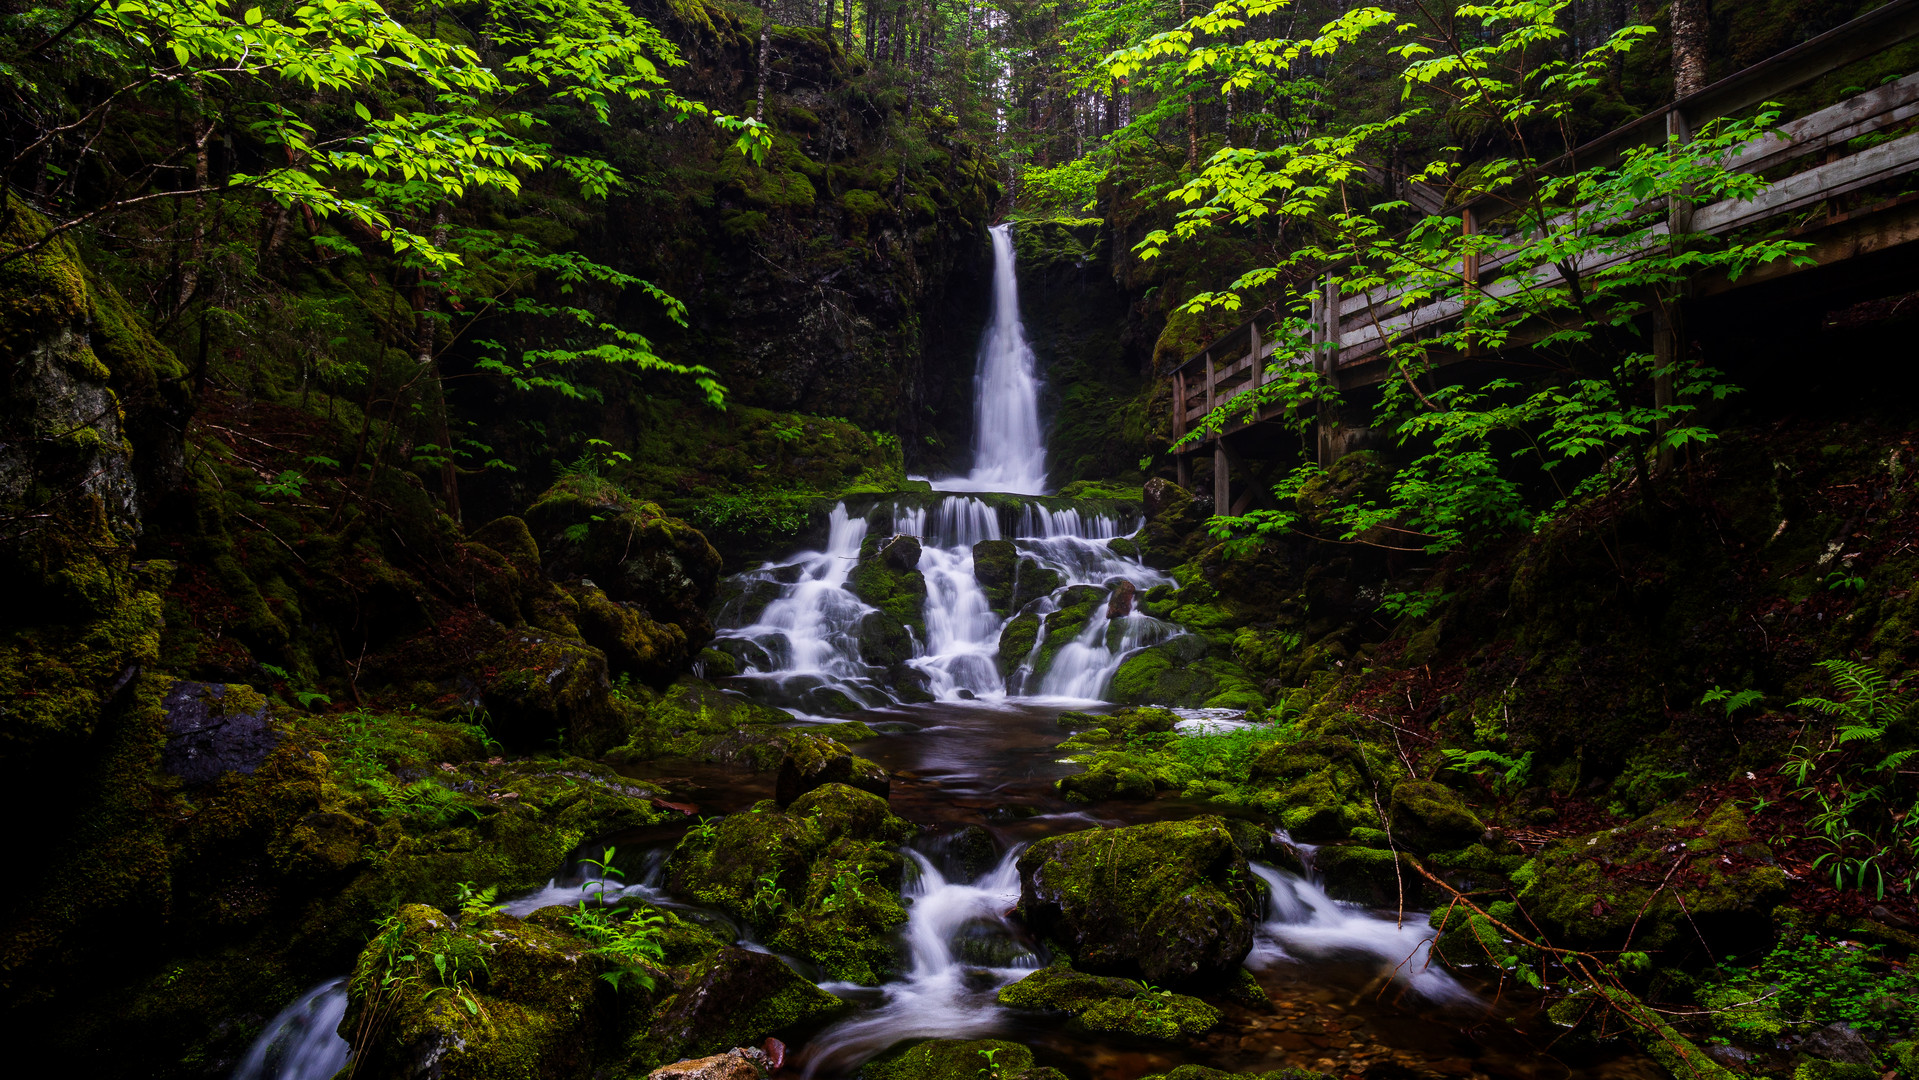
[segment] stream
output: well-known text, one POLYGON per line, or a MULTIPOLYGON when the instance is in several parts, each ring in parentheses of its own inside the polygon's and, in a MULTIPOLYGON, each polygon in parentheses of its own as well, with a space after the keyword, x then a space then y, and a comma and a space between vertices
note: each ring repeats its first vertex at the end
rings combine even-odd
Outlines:
MULTIPOLYGON (((902 1040, 926 1037, 1010 1039, 1079 1080, 1125 1080, 1191 1062, 1244 1073, 1298 1066, 1352 1078, 1656 1078, 1659 1070, 1641 1055, 1621 1054, 1571 1067, 1549 1053, 1556 1032, 1527 999, 1461 981, 1427 960, 1430 934, 1424 914, 1368 910, 1330 899, 1311 876, 1312 848, 1295 844, 1306 875, 1254 863, 1268 895, 1265 917, 1246 963, 1272 998, 1268 1009, 1209 998, 1225 1016, 1219 1028, 1185 1046, 1090 1034, 1052 1018, 1001 1007, 994 993, 1050 960, 1011 916, 1021 891, 1014 860, 1034 840, 1073 831, 1222 812, 1213 805, 1165 796, 1152 801, 1084 806, 1063 799, 1053 782, 1078 768, 1059 759, 1061 711, 1097 709, 1114 673, 1130 652, 1185 632, 1133 609, 1112 613, 1103 597, 1128 585, 1139 593, 1171 581, 1116 541, 1139 530, 1137 512, 1044 499, 1045 458, 1034 357, 1020 324, 1010 230, 994 228, 995 308, 979 357, 975 465, 970 474, 933 481, 934 494, 834 506, 824 546, 737 575, 764 606, 722 610, 719 635, 745 667, 722 684, 813 720, 827 690, 864 708, 852 716, 882 733, 855 749, 892 773, 891 808, 929 831, 907 847, 909 920, 902 931, 905 975, 878 987, 821 983, 853 1007, 819 1029, 795 1034, 784 1073, 805 1078, 841 1078, 902 1040), (846 587, 869 536, 917 537, 927 598, 906 674, 862 659, 859 626, 874 610, 846 587), (1037 568, 1058 574, 1057 588, 1022 605, 1028 615, 1053 613, 1076 587, 1101 589, 1102 600, 1043 672, 1034 667, 1046 634, 1002 668, 998 642, 1011 613, 996 613, 976 575, 975 545, 1011 540, 1026 574, 1037 568), (988 831, 1000 854, 992 868, 967 874, 948 853, 948 837, 972 825, 988 831), (930 701, 902 704, 900 680, 908 675, 930 701)), ((345 1010, 345 992, 338 978, 316 988, 276 1018, 234 1076, 243 1080, 323 1080, 344 1063, 347 1045, 331 1030, 345 1010)), ((593 881, 575 863, 545 888, 508 903, 511 914, 580 901, 583 885, 692 911, 659 888, 659 866, 686 825, 613 837, 628 884, 593 881)), ((668 759, 622 770, 666 785, 706 815, 738 812, 773 794, 774 776, 668 759)), ((1231 715, 1190 715, 1181 728, 1196 732, 1232 722, 1231 715)), ((740 931, 718 915, 694 912, 711 926, 740 931)))

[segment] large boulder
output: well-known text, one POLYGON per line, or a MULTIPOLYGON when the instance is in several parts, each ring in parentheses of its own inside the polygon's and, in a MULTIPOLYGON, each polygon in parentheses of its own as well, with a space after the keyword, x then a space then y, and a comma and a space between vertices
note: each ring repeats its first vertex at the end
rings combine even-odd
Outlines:
POLYGON ((1708 815, 1697 815, 1690 805, 1672 804, 1621 827, 1548 844, 1514 879, 1524 884, 1517 899, 1546 939, 1567 948, 1633 949, 1660 953, 1669 961, 1687 961, 1732 953, 1748 954, 1773 934, 1770 912, 1786 898, 1787 881, 1767 846, 1753 838, 1743 813, 1729 800, 1708 815))
POLYGON ((979 1080, 984 1076, 1008 1080, 1039 1080, 1044 1075, 1059 1076, 1056 1070, 1035 1068, 1032 1050, 1019 1044, 998 1040, 977 1040, 929 1039, 900 1046, 867 1063, 858 1074, 861 1080, 979 1080))
POLYGON ((997 1002, 1008 1007, 1060 1013, 1075 1017, 1087 1029, 1169 1041, 1205 1033, 1217 1025, 1222 1017, 1216 1009, 1193 997, 1143 987, 1137 982, 1119 977, 1086 975, 1058 962, 998 991, 997 1002))
POLYGON ((857 632, 861 658, 866 664, 889 669, 903 664, 914 656, 913 641, 905 623, 888 612, 876 609, 862 617, 857 632))
POLYGON ((773 954, 728 945, 675 987, 672 993, 660 1003, 649 1026, 637 1042, 635 1062, 643 1068, 652 1063, 719 1053, 727 1049, 755 1043, 770 1035, 842 1009, 843 1002, 803 978, 773 954))
POLYGON ((1022 917, 1038 935, 1058 941, 1073 957, 1075 967, 1090 973, 1119 975, 1169 985, 1223 982, 1235 972, 1249 951, 1261 908, 1246 861, 1224 821, 1206 815, 1189 820, 1078 832, 1037 842, 1019 857, 1022 917))
POLYGON ((688 650, 696 654, 714 635, 706 611, 712 601, 722 564, 720 555, 697 529, 683 521, 666 516, 657 505, 636 501, 608 482, 591 476, 568 475, 541 495, 525 516, 547 560, 547 570, 556 581, 589 580, 615 601, 634 605, 656 621, 675 624, 685 632, 688 650))
POLYGON ((1000 539, 982 541, 973 545, 974 576, 994 611, 1004 613, 1010 609, 1021 556, 1012 541, 1000 539))
POLYGON ((869 535, 862 544, 858 563, 848 578, 847 587, 864 602, 883 611, 905 625, 924 633, 924 608, 927 592, 924 576, 916 569, 920 554, 919 540, 909 536, 874 537, 869 535))
POLYGON ((1395 843, 1419 853, 1468 847, 1480 839, 1485 830, 1484 824, 1459 795, 1443 785, 1430 781, 1406 779, 1393 786, 1389 810, 1395 843))
POLYGON ((884 768, 865 758, 855 755, 840 742, 825 736, 795 739, 777 768, 775 798, 782 806, 791 803, 807 792, 826 784, 842 784, 865 791, 883 799, 890 793, 890 777, 884 768))
POLYGON ((576 623, 584 640, 604 652, 614 672, 625 672, 652 686, 666 686, 689 667, 693 658, 686 629, 677 623, 659 621, 637 604, 617 602, 596 586, 580 585, 572 592, 578 604, 576 623))
POLYGON ((831 784, 805 793, 783 812, 770 800, 686 834, 667 862, 667 886, 675 892, 745 922, 777 950, 816 962, 829 977, 874 985, 903 967, 893 932, 908 918, 898 893, 905 863, 890 847, 913 836, 914 828, 891 813, 883 799, 845 785, 831 784))

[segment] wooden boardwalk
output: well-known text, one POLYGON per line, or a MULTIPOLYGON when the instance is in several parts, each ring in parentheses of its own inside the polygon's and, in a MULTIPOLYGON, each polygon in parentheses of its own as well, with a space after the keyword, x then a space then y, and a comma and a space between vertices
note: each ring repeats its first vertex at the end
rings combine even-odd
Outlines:
MULTIPOLYGON (((1651 243, 1675 230, 1719 236, 1803 211, 1828 200, 1919 172, 1919 131, 1907 132, 1854 151, 1849 142, 1903 125, 1919 114, 1919 71, 1782 125, 1780 132, 1749 145, 1734 164, 1746 173, 1796 168, 1751 201, 1731 200, 1668 213, 1668 223, 1654 230, 1651 243)), ((1708 119, 1729 116, 1919 36, 1919 0, 1897 0, 1577 148, 1569 157, 1585 168, 1615 160, 1627 148, 1675 137, 1683 139, 1708 119)), ((1445 327, 1465 310, 1460 298, 1431 299, 1408 306, 1396 292, 1339 293, 1329 284, 1312 302, 1313 341, 1324 344, 1313 361, 1325 381, 1341 392, 1377 383, 1385 376, 1384 346, 1445 327)), ((1173 381, 1172 428, 1176 438, 1185 435, 1199 419, 1267 380, 1275 347, 1260 332, 1275 319, 1269 314, 1243 323, 1182 363, 1161 372, 1173 381)), ((1919 240, 1919 193, 1888 198, 1796 226, 1790 235, 1813 245, 1806 254, 1822 267, 1919 240)), ((1228 477, 1234 454, 1227 438, 1282 411, 1269 407, 1204 436, 1214 456, 1215 506, 1241 513, 1252 491, 1232 505, 1228 477)), ((1482 293, 1497 296, 1542 283, 1520 275, 1501 275, 1511 257, 1483 259, 1460 270, 1482 293)), ((1780 261, 1756 268, 1736 280, 1694 281, 1690 296, 1707 296, 1772 280, 1807 269, 1780 261)), ((1455 208, 1467 230, 1499 209, 1485 199, 1455 208)), ((1398 195, 1428 212, 1438 212, 1437 192, 1402 185, 1398 195)), ((1655 326, 1654 347, 1659 355, 1677 355, 1677 330, 1655 326)), ((1327 463, 1341 451, 1339 435, 1322 422, 1319 455, 1327 463)), ((1627 256, 1616 255, 1581 268, 1590 273, 1627 256)), ((1187 479, 1187 450, 1178 456, 1181 484, 1187 479)), ((1438 355, 1440 365, 1468 357, 1438 355)))

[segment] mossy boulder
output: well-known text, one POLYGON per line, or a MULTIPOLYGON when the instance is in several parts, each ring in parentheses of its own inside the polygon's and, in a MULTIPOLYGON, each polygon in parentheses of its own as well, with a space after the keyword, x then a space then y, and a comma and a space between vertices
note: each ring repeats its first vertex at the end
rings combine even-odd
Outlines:
POLYGON ((1269 745, 1255 757, 1249 771, 1252 778, 1269 789, 1258 801, 1261 808, 1273 813, 1293 838, 1307 843, 1329 843, 1348 839, 1356 828, 1384 829, 1373 800, 1375 788, 1398 783, 1404 775, 1391 751, 1340 736, 1324 736, 1269 745))
POLYGON ((1323 847, 1315 854, 1314 863, 1328 895, 1333 898, 1377 907, 1398 908, 1402 901, 1408 906, 1423 906, 1425 880, 1412 867, 1409 856, 1381 848, 1355 844, 1323 847))
POLYGON ((998 651, 998 664, 1002 674, 1010 676, 1026 662, 1038 638, 1041 626, 1041 618, 1036 614, 1022 614, 1007 621, 1001 632, 998 651))
POLYGON ((997 1040, 972 1040, 931 1039, 905 1045, 883 1054, 864 1065, 858 1075, 861 1080, 979 1080, 983 1072, 1014 1080, 1033 1068, 1034 1059, 1031 1050, 1020 1044, 997 1040))
POLYGON ((1246 861, 1223 820, 1209 816, 1183 821, 1084 831, 1036 842, 1019 857, 1022 917, 1036 933, 1061 943, 1081 971, 1139 978, 1165 985, 1217 983, 1226 980, 1246 956, 1261 908, 1246 861))
POLYGON ((907 918, 898 893, 905 863, 890 847, 912 836, 914 828, 891 813, 883 799, 844 785, 832 784, 805 793, 783 812, 769 800, 747 812, 728 816, 712 827, 688 833, 666 863, 669 889, 746 922, 778 949, 816 962, 830 977, 873 985, 902 968, 894 932, 907 918))
POLYGON ((1124 704, 1246 709, 1264 706, 1266 697, 1245 670, 1228 658, 1200 653, 1206 643, 1195 635, 1137 651, 1125 659, 1115 673, 1105 696, 1110 700, 1124 704))
POLYGON ((866 663, 877 667, 890 668, 903 664, 914 656, 913 639, 905 623, 887 611, 877 610, 862 616, 857 631, 861 659, 866 663))
POLYGON ((1035 600, 1051 595, 1065 583, 1059 571, 1042 565, 1035 558, 1023 557, 1017 565, 1009 609, 1013 611, 1022 611, 1035 600))
POLYGON ((975 544, 972 549, 975 577, 993 610, 1003 614, 1010 609, 1020 565, 1020 557, 1017 547, 1010 540, 986 540, 975 544))
POLYGON ((713 598, 723 560, 697 528, 667 515, 656 505, 635 500, 607 480, 571 473, 541 495, 524 516, 547 561, 547 572, 558 581, 589 580, 615 601, 633 604, 656 621, 675 624, 685 632, 688 649, 696 653, 714 636, 706 611, 713 598))
POLYGON ((1395 843, 1418 853, 1467 847, 1478 841, 1485 830, 1484 824, 1459 795, 1443 785, 1432 781, 1406 779, 1393 786, 1389 808, 1395 843))
POLYGON ((800 976, 773 954, 726 945, 691 972, 675 980, 670 992, 659 1002, 645 1028, 630 1038, 627 1056, 632 1075, 678 1060, 717 1053, 736 1047, 757 1045, 765 1038, 843 1010, 845 1003, 800 976))
POLYGON ((884 799, 890 791, 890 775, 880 765, 854 754, 843 744, 827 736, 804 734, 791 742, 777 769, 776 798, 782 805, 792 803, 807 792, 826 784, 848 785, 884 799))
POLYGON ((605 653, 581 641, 529 628, 508 632, 495 646, 477 658, 482 671, 489 673, 481 687, 482 699, 491 718, 494 735, 510 747, 533 750, 559 737, 565 744, 591 754, 601 753, 624 740, 627 715, 609 700, 611 686, 605 653))
POLYGON ((1142 493, 1147 521, 1138 537, 1141 558, 1148 565, 1164 571, 1189 560, 1208 543, 1201 527, 1206 517, 1189 493, 1168 480, 1158 478, 1145 482, 1142 493))
POLYGON ((886 613, 903 624, 924 634, 924 608, 927 592, 924 576, 917 569, 920 552, 919 540, 909 536, 869 536, 863 541, 858 563, 849 577, 847 587, 864 602, 886 613))
POLYGON ((692 661, 686 629, 679 624, 658 621, 636 604, 616 602, 600 588, 582 585, 572 590, 579 607, 575 621, 585 641, 604 652, 613 673, 627 673, 655 687, 669 684, 689 667, 692 661))
POLYGON ((1703 816, 1686 804, 1672 804, 1620 827, 1549 844, 1515 877, 1524 883, 1518 901, 1549 941, 1568 948, 1629 948, 1659 952, 1670 962, 1749 952, 1774 934, 1770 913, 1786 896, 1787 881, 1766 845, 1753 838, 1743 813, 1730 800, 1703 816))
POLYGON ((550 926, 496 914, 461 925, 434 908, 409 904, 373 939, 354 966, 347 1026, 360 1027, 369 1009, 383 1014, 372 1041, 360 1049, 354 1074, 374 1078, 409 1078, 424 1074, 459 1080, 504 1080, 509 1077, 560 1078, 591 1070, 594 1045, 617 1018, 603 1002, 598 975, 608 968, 587 942, 550 926))
POLYGON ((1057 1012, 1076 1017, 1081 1025, 1093 1031, 1117 1033, 1169 1041, 1206 1032, 1219 1023, 1219 1012, 1196 998, 1148 988, 1130 979, 1082 974, 1058 962, 998 991, 998 1003, 1010 1007, 1057 1012))
POLYGON ((1080 637, 1089 622, 1106 604, 1107 590, 1093 585, 1077 585, 1069 588, 1059 597, 1057 608, 1043 617, 1044 635, 1034 662, 1034 677, 1043 677, 1050 669, 1059 652, 1080 637))

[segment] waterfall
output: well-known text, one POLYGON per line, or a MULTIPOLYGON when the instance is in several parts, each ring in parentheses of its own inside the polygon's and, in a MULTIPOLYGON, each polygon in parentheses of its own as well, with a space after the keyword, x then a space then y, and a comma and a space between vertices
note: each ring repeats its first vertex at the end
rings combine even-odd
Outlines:
MULTIPOLYGON (((1020 945, 1006 914, 1019 900, 1018 848, 1008 852, 996 867, 972 883, 950 881, 919 851, 906 851, 918 872, 903 891, 910 904, 904 935, 910 967, 902 980, 882 986, 876 1007, 833 1026, 809 1041, 802 1075, 836 1074, 902 1040, 921 1037, 966 1038, 992 1034, 1005 1020, 994 998, 998 990, 1039 968, 1038 957, 1020 945), (963 939, 977 946, 975 955, 963 958, 956 947, 963 939)), ((864 989, 854 984, 825 984, 824 988, 844 994, 858 994, 864 989)))
POLYGON ((1020 316, 1011 225, 997 225, 990 230, 994 260, 992 312, 980 346, 975 377, 974 467, 969 475, 935 481, 936 491, 984 491, 1034 495, 1043 494, 1046 474, 1044 441, 1038 417, 1038 383, 1035 357, 1026 339, 1020 316))
POLYGON ((329 1080, 345 1066, 350 1055, 350 1044, 336 1033, 348 1003, 345 978, 333 978, 313 988, 281 1012, 266 1027, 232 1074, 233 1080, 329 1080))
MULTIPOLYGON (((827 687, 869 707, 895 700, 887 681, 899 674, 864 662, 860 653, 859 626, 875 610, 846 587, 870 528, 920 539, 918 570, 925 582, 924 628, 907 663, 935 700, 1005 700, 1009 695, 998 649, 1006 621, 1022 612, 996 613, 978 578, 973 546, 983 541, 1011 539, 1023 564, 1058 574, 1059 588, 1028 603, 1025 613, 1043 616, 1057 609, 1064 591, 1090 585, 1107 595, 1123 581, 1141 594, 1172 579, 1110 543, 1139 529, 1140 519, 1105 509, 1026 502, 1001 509, 974 495, 946 495, 933 502, 905 496, 856 516, 843 501, 831 511, 826 550, 807 551, 738 576, 742 585, 776 586, 780 591, 751 622, 720 612, 720 646, 745 657, 745 673, 725 683, 778 705, 812 713, 817 691, 827 687)), ((1043 637, 1028 656, 1009 658, 1015 692, 1076 701, 1098 701, 1126 655, 1181 633, 1176 626, 1136 610, 1110 618, 1105 597, 1041 678, 1030 677, 1043 637)))
MULTIPOLYGON (((1256 970, 1289 961, 1367 958, 1379 965, 1381 973, 1426 1001, 1442 1004, 1473 1004, 1477 998, 1430 958, 1433 933, 1424 914, 1409 914, 1403 919, 1385 918, 1356 905, 1334 901, 1316 881, 1263 864, 1251 863, 1251 871, 1269 887, 1266 920, 1258 930, 1246 965, 1256 970)), ((1301 854, 1310 857, 1311 848, 1301 854)))

